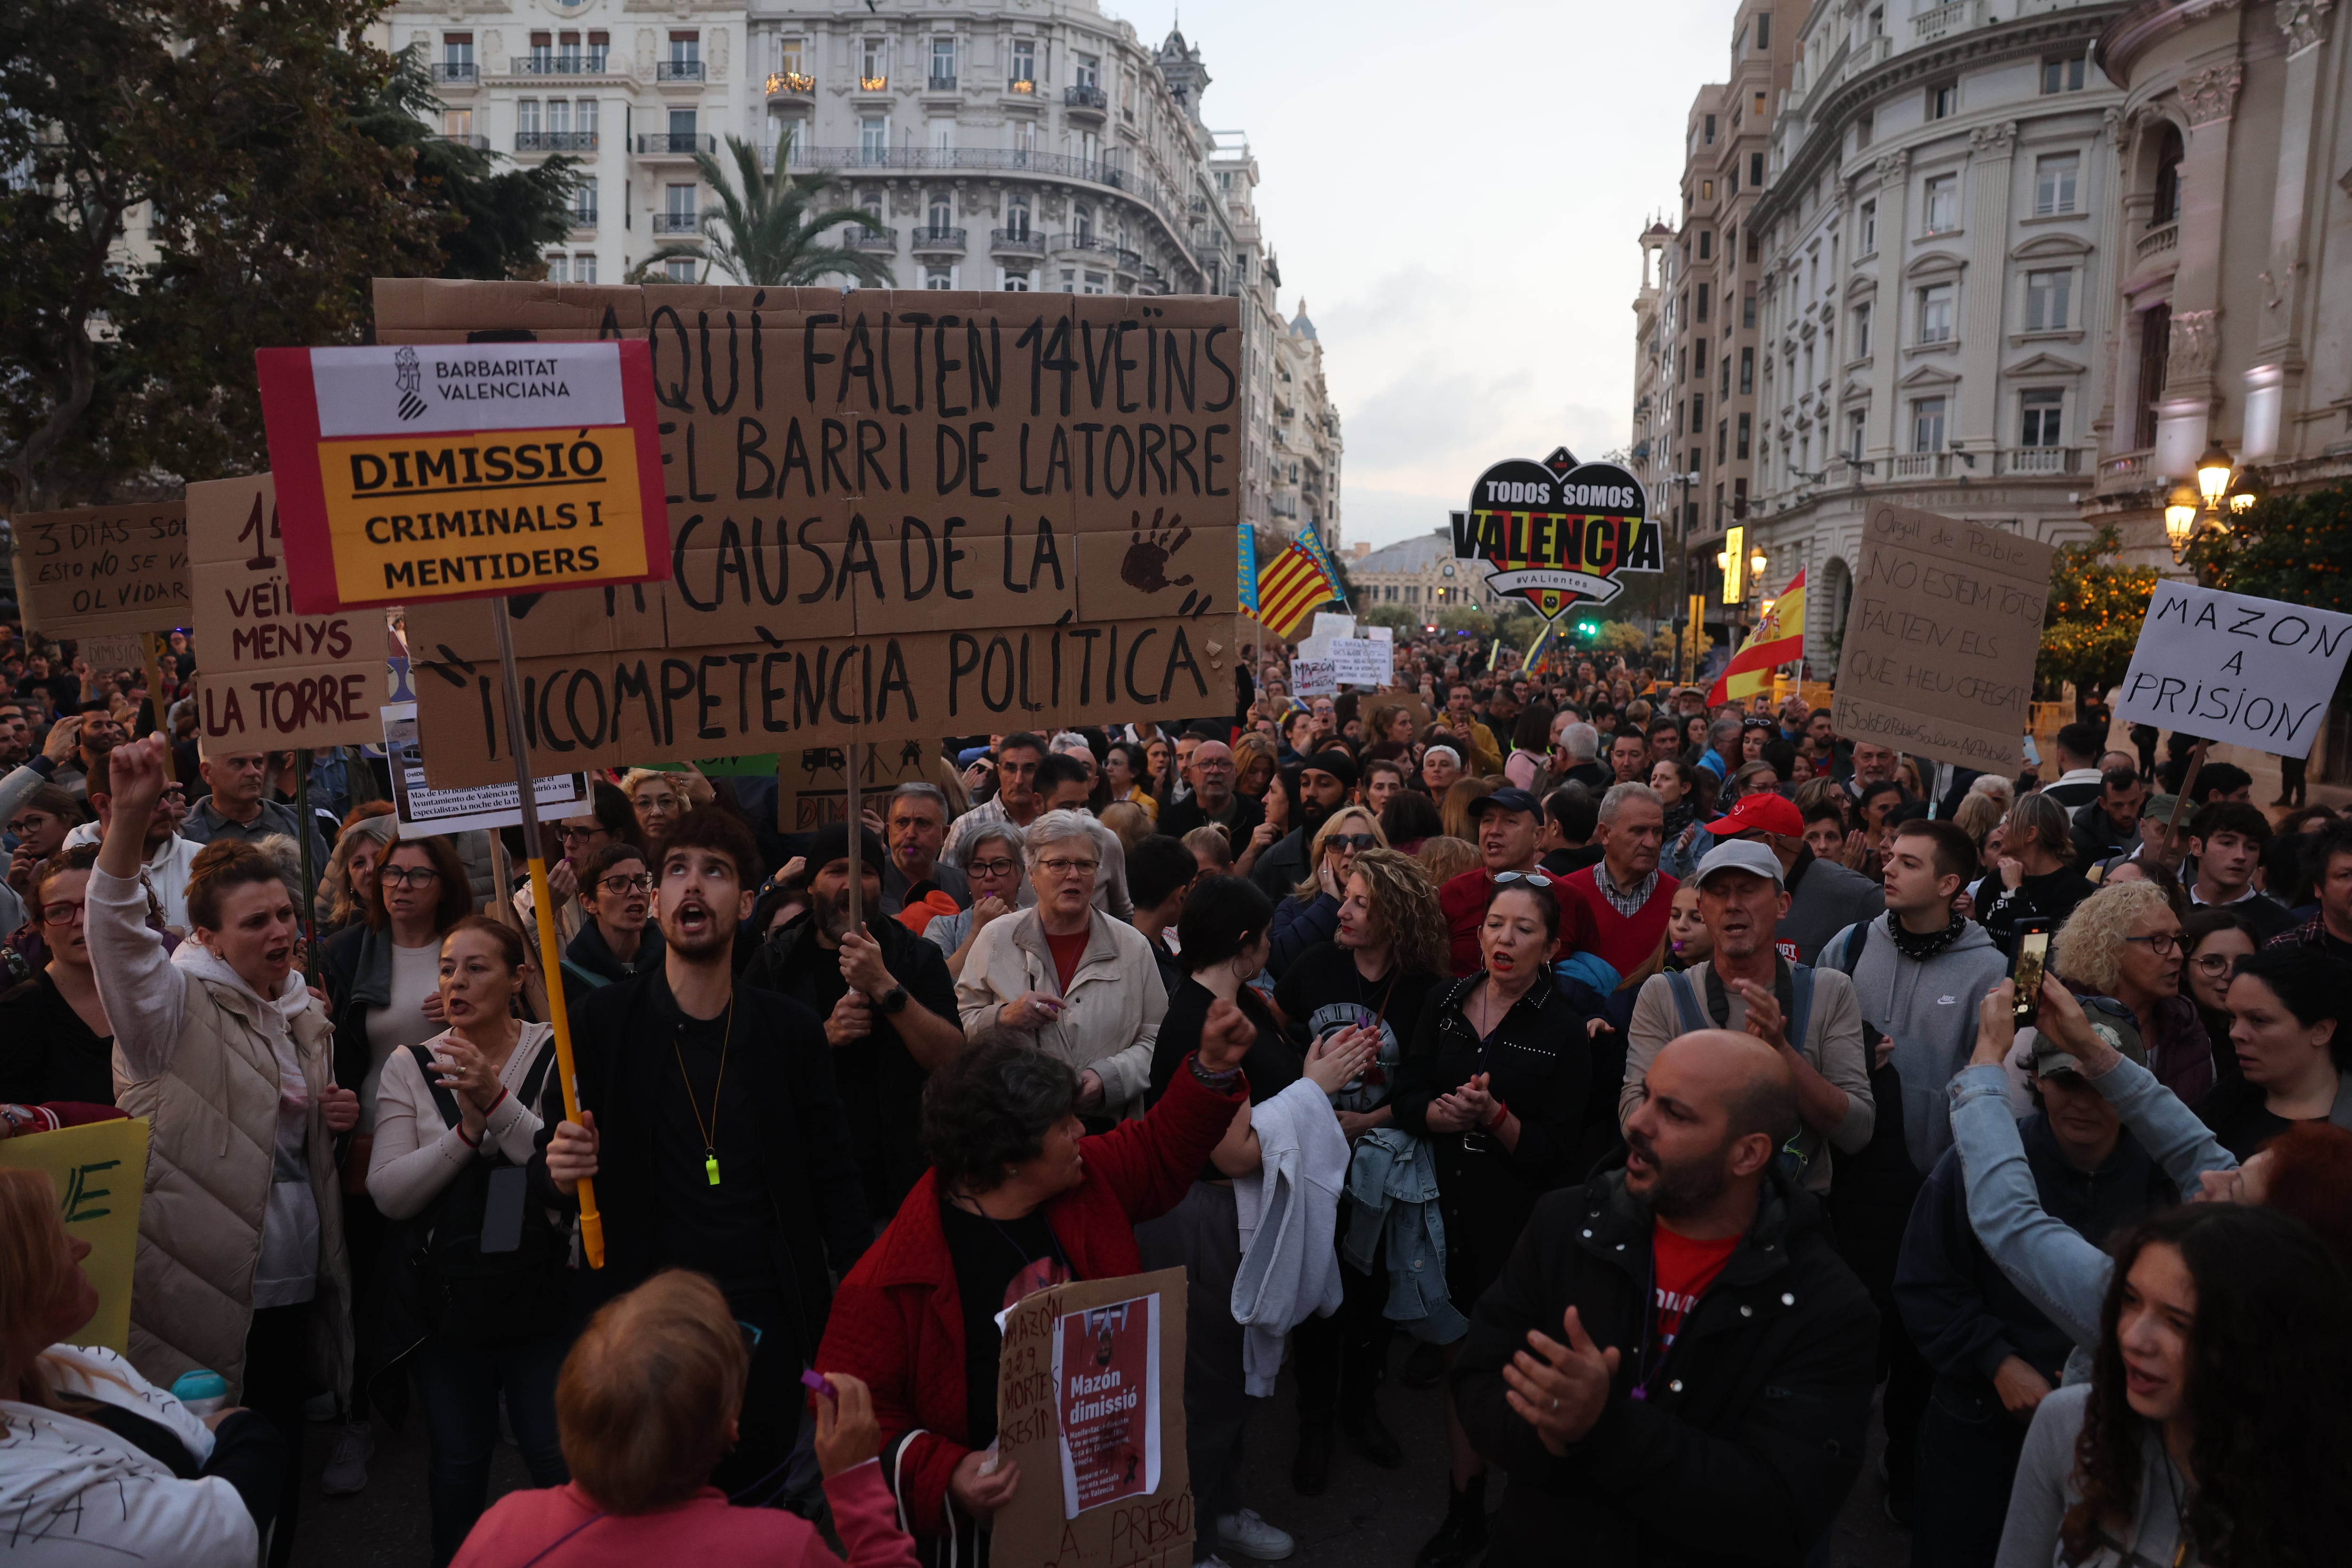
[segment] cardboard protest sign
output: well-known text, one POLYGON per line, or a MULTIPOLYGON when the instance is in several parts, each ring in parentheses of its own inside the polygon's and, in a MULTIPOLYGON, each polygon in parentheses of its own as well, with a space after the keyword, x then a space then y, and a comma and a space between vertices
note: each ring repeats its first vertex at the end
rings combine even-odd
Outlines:
MULTIPOLYGON (((782 833, 807 832, 846 819, 847 748, 836 745, 807 747, 783 753, 775 760, 779 784, 777 826, 782 833)), ((912 738, 862 747, 859 757, 861 806, 881 816, 887 809, 887 795, 903 783, 937 783, 939 759, 937 742, 912 738)))
POLYGON ((2352 615, 2162 580, 2156 586, 2115 711, 2123 719, 2292 758, 2308 755, 2352 649, 2352 615))
POLYGON ((1190 1563, 1195 1521, 1185 1449, 1183 1377, 1187 1284, 1182 1268, 1059 1286, 1031 1294, 1005 1313, 998 1397, 1000 1453, 1021 1467, 1021 1485, 994 1518, 992 1555, 1007 1563, 1054 1563, 1058 1568, 1179 1568, 1190 1563))
POLYGON ((1622 574, 1660 573, 1664 564, 1660 526, 1646 517, 1647 491, 1629 471, 1612 463, 1580 463, 1562 446, 1539 463, 1519 458, 1491 465, 1474 485, 1468 510, 1450 513, 1455 558, 1486 562, 1492 589, 1521 597, 1549 618, 1580 599, 1606 604, 1622 593, 1622 574))
MULTIPOLYGON (((404 838, 521 826, 520 794, 513 780, 454 789, 433 788, 427 782, 419 750, 415 703, 386 704, 381 710, 382 732, 393 774, 399 836, 404 838)), ((534 778, 534 801, 543 821, 585 813, 591 787, 584 773, 534 778)))
POLYGON ((203 754, 368 743, 382 738, 379 710, 385 696, 381 611, 305 616, 293 612, 287 584, 274 483, 267 474, 189 484, 186 505, 193 594, 192 624, 204 656, 197 678, 198 744, 203 754))
POLYGON ((1393 644, 1350 637, 1332 639, 1327 650, 1336 681, 1346 684, 1378 687, 1389 684, 1393 677, 1393 644))
POLYGON ((1291 660, 1292 694, 1299 697, 1337 695, 1337 678, 1332 661, 1327 658, 1291 660))
POLYGON ((27 629, 62 639, 96 634, 154 632, 189 625, 190 584, 184 503, 174 501, 142 505, 86 508, 43 513, 20 513, 10 519, 15 537, 17 596, 27 629))
POLYGON ((89 1322, 68 1339, 68 1342, 128 1353, 131 1296, 148 1153, 150 1122, 140 1118, 110 1121, 0 1141, 0 1167, 44 1170, 54 1181, 67 1232, 91 1246, 81 1267, 98 1293, 99 1308, 89 1322))
POLYGON ((145 657, 140 634, 107 633, 77 637, 76 656, 96 670, 106 672, 141 669, 145 657))
POLYGON ((421 349, 412 345, 257 351, 260 389, 278 482, 291 595, 301 613, 646 580, 664 575, 668 529, 646 347, 634 342, 508 343, 421 349))
POLYGON ((1839 735, 1984 771, 2013 774, 2020 770, 2054 547, 1997 527, 1885 504, 1873 507, 1866 521, 1832 705, 1839 735))

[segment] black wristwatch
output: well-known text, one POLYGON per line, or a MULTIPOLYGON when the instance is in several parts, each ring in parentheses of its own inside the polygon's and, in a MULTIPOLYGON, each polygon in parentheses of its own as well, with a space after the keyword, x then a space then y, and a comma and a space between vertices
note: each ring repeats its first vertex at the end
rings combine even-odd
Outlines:
POLYGON ((880 997, 879 1005, 885 1014, 895 1016, 904 1011, 909 1000, 908 992, 902 986, 894 984, 880 997))

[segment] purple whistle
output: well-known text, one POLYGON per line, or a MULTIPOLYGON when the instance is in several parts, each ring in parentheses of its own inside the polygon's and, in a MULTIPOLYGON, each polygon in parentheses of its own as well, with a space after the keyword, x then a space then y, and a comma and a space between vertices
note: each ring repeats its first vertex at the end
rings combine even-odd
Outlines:
POLYGON ((800 1380, 806 1388, 837 1404, 839 1397, 834 1385, 828 1378, 813 1370, 804 1370, 800 1375, 800 1380))

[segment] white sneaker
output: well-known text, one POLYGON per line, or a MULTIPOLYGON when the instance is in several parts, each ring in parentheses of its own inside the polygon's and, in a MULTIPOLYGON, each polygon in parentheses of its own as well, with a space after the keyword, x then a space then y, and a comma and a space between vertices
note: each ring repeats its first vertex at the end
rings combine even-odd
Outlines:
POLYGON ((371 1426, 364 1421, 338 1425, 331 1435, 329 1455, 320 1479, 321 1490, 327 1497, 344 1497, 358 1494, 367 1483, 366 1461, 373 1457, 374 1440, 371 1426))
POLYGON ((1267 1523, 1254 1510, 1244 1509, 1235 1514, 1221 1516, 1216 1521, 1217 1542, 1227 1550, 1261 1562, 1273 1562, 1289 1558, 1297 1549, 1293 1536, 1267 1523))

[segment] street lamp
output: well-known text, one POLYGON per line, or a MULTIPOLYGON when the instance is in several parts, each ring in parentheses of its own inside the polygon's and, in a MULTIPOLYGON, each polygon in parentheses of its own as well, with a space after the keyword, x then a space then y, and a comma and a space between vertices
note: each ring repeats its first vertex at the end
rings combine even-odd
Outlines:
POLYGON ((2177 563, 2183 562, 2190 546, 2204 531, 2227 531, 2223 510, 2233 516, 2242 515, 2268 495, 2268 483, 2257 468, 2236 469, 2231 454, 2215 439, 2195 465, 2193 484, 2183 480, 2168 492, 2164 509, 2164 521, 2168 542, 2177 563))

